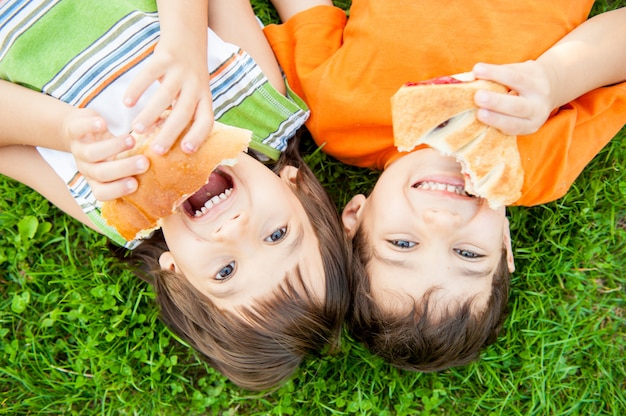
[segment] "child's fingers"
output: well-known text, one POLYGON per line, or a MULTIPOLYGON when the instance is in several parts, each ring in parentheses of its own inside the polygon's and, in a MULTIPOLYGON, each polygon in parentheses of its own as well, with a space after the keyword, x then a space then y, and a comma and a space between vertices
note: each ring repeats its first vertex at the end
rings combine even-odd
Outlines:
POLYGON ((107 132, 107 128, 106 123, 102 117, 96 116, 88 115, 84 117, 74 117, 65 122, 65 126, 64 127, 66 136, 71 140, 79 140, 85 142, 98 140, 101 136, 103 134, 107 132))
POLYGON ((153 83, 159 79, 163 74, 157 65, 152 65, 152 61, 149 61, 145 67, 131 82, 126 91, 123 100, 124 104, 129 107, 133 107, 137 103, 139 99, 153 83))
POLYGON ((477 64, 474 68, 476 78, 487 79, 505 85, 512 90, 507 94, 497 93, 490 91, 478 91, 474 97, 475 104, 480 108, 477 116, 480 121, 497 128, 508 134, 515 135, 531 134, 538 130, 550 114, 551 109, 549 87, 542 67, 534 61, 528 61, 521 63, 501 65, 477 64))
MULTIPOLYGON (((151 145, 153 151, 158 154, 165 154, 171 147, 185 128, 186 128, 193 116, 196 108, 196 102, 182 96, 175 104, 168 116, 165 120, 158 133, 151 145)), ((183 147, 184 150, 189 153, 193 152, 196 149, 189 147, 187 148, 183 147)), ((186 144, 180 144, 184 146, 186 144)))
POLYGON ((476 116, 479 121, 497 129, 508 135, 519 135, 532 133, 528 127, 529 121, 527 120, 481 108, 477 111, 476 116))
POLYGON ((490 80, 506 86, 517 91, 523 90, 528 81, 526 75, 520 68, 521 64, 496 65, 481 63, 474 65, 473 72, 476 78, 490 80))
POLYGON ((506 86, 521 96, 535 95, 549 98, 551 89, 549 79, 545 68, 536 61, 526 61, 524 62, 511 64, 495 65, 480 63, 475 65, 474 69, 474 73, 477 78, 490 80, 506 86))
POLYGON ((75 158, 84 162, 91 163, 100 162, 114 158, 118 154, 133 147, 135 142, 132 136, 126 135, 127 136, 114 137, 106 140, 98 141, 89 141, 81 140, 72 142, 71 146, 71 150, 75 158))
POLYGON ((142 155, 136 155, 127 158, 96 163, 91 163, 77 160, 77 166, 82 174, 88 179, 103 183, 112 182, 128 177, 137 175, 145 172, 149 167, 149 159, 142 155))
POLYGON ((196 108, 195 117, 193 123, 181 141, 181 147, 184 152, 190 153, 198 149, 206 139, 213 128, 214 118, 212 108, 212 103, 208 100, 201 100, 196 108))
POLYGON ((178 83, 164 81, 160 86, 133 121, 131 126, 133 130, 139 133, 143 133, 159 119, 163 112, 172 106, 180 91, 178 83))
POLYGON ((143 133, 156 122, 163 112, 170 107, 180 92, 180 87, 174 77, 166 77, 163 66, 153 58, 140 73, 131 83, 127 89, 124 99, 124 104, 128 106, 134 106, 138 102, 140 98, 155 82, 159 82, 158 87, 154 93, 132 122, 131 128, 138 133, 143 133))
POLYGON ((133 177, 129 177, 115 181, 103 183, 95 181, 88 181, 92 192, 95 198, 100 201, 108 201, 123 197, 136 191, 138 184, 137 180, 133 177))
POLYGON ((516 94, 505 94, 484 90, 478 90, 474 97, 475 104, 480 108, 519 118, 526 119, 532 118, 533 110, 529 105, 528 101, 520 97, 516 94))

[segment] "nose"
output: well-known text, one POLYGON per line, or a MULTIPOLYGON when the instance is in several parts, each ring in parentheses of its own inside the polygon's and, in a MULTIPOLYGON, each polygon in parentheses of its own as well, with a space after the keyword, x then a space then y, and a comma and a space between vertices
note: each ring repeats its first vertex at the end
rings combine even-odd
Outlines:
POLYGON ((424 223, 430 226, 434 227, 438 229, 450 229, 458 227, 462 224, 462 217, 458 213, 443 209, 428 209, 423 212, 422 217, 424 223))
POLYGON ((214 236, 216 240, 235 239, 243 240, 243 235, 248 228, 249 220, 248 214, 244 212, 239 212, 232 215, 221 224, 218 227, 214 232, 214 236))

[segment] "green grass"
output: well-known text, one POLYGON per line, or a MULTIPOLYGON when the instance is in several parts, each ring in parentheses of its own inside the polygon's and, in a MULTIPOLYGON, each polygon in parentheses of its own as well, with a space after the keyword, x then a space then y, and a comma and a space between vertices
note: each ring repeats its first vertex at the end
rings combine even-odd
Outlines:
MULTIPOLYGON (((241 391, 200 361, 159 323, 151 289, 117 264, 107 248, 105 239, 65 216, 31 190, 5 178, 0 178, 0 334, 0 414, 137 414, 346 415, 460 415, 626 415, 626 258, 626 129, 594 159, 564 199, 541 207, 510 209, 517 269, 513 277, 510 299, 511 312, 499 342, 486 350, 478 363, 433 374, 407 373, 390 368, 345 336, 342 351, 335 356, 307 360, 291 381, 274 392, 263 395, 241 391)), ((355 192, 367 192, 377 177, 370 172, 342 165, 318 152, 307 158, 341 207, 355 192)), ((596 11, 624 6, 626 1, 598 1, 596 11)), ((265 2, 257 1, 257 10, 266 19, 276 19, 265 2)))

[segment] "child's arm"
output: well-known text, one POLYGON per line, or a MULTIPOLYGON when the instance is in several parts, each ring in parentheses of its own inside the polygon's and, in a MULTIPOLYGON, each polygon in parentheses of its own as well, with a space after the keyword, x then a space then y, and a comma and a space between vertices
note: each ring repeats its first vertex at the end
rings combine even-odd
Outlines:
POLYGON ((25 159, 40 163, 30 155, 36 153, 35 147, 39 146, 73 153, 78 168, 88 181, 96 198, 100 200, 109 200, 131 193, 136 189, 137 181, 133 176, 143 172, 148 168, 148 159, 141 155, 137 155, 120 160, 111 160, 115 155, 134 146, 134 140, 129 135, 113 136, 108 130, 105 122, 94 110, 77 108, 49 96, 0 79, 0 127, 0 149, 4 155, 0 173, 12 177, 41 192, 46 186, 38 186, 33 182, 42 179, 35 175, 18 174, 12 171, 28 173, 28 169, 19 171, 14 169, 28 166, 6 155, 24 155, 25 159), (20 147, 30 149, 21 153, 17 151, 20 147), (5 149, 13 146, 11 151, 5 149))
POLYGON ((134 106, 148 87, 156 80, 161 86, 133 122, 132 129, 138 132, 143 132, 157 120, 161 113, 174 103, 172 111, 152 146, 156 153, 165 153, 171 146, 189 122, 194 121, 181 143, 182 150, 190 153, 197 149, 212 128, 213 122, 212 101, 207 64, 207 27, 208 0, 201 1, 183 0, 157 0, 161 29, 160 40, 146 66, 129 87, 124 100, 125 105, 134 106))
POLYGON ((546 121, 553 109, 557 108, 596 88, 626 81, 626 7, 595 16, 582 24, 541 55, 537 60, 505 65, 476 64, 474 74, 479 78, 489 79, 506 85, 519 94, 518 96, 489 93, 485 91, 480 92, 475 96, 476 104, 482 109, 477 113, 480 120, 510 134, 531 134, 538 130, 546 121))
POLYGON ((327 6, 333 6, 332 0, 271 0, 271 2, 279 14, 280 19, 285 22, 294 15, 298 13, 316 6, 326 5, 327 6))
POLYGON ((5 80, 0 80, 0 127, 0 147, 12 145, 25 145, 40 146, 60 150, 69 151, 69 141, 64 141, 62 132, 64 127, 60 121, 65 119, 75 108, 67 104, 62 103, 51 97, 5 80))
POLYGON ((64 212, 97 231, 99 231, 77 203, 64 182, 53 170, 33 146, 23 145, 0 146, 0 175, 5 175, 26 185, 39 193, 64 212))
POLYGON ((0 127, 0 175, 5 175, 26 185, 37 191, 58 207, 78 220, 95 229, 93 224, 71 195, 66 185, 38 153, 35 146, 43 146, 59 150, 69 150, 69 141, 63 136, 64 124, 60 121, 77 112, 76 108, 41 93, 0 79, 0 127))
POLYGON ((249 0, 212 0, 209 4, 209 27, 223 40, 231 43, 240 47, 248 53, 261 68, 264 74, 276 89, 286 95, 286 86, 279 66, 271 48, 254 13, 249 0))

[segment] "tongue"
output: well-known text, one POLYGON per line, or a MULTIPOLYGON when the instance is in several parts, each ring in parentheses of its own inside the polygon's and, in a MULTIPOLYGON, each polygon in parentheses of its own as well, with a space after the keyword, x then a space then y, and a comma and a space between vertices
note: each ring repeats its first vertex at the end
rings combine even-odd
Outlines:
POLYGON ((199 209, 211 198, 222 193, 227 189, 230 188, 230 184, 227 179, 218 173, 212 171, 208 183, 201 188, 193 195, 188 198, 188 201, 195 210, 199 209))

